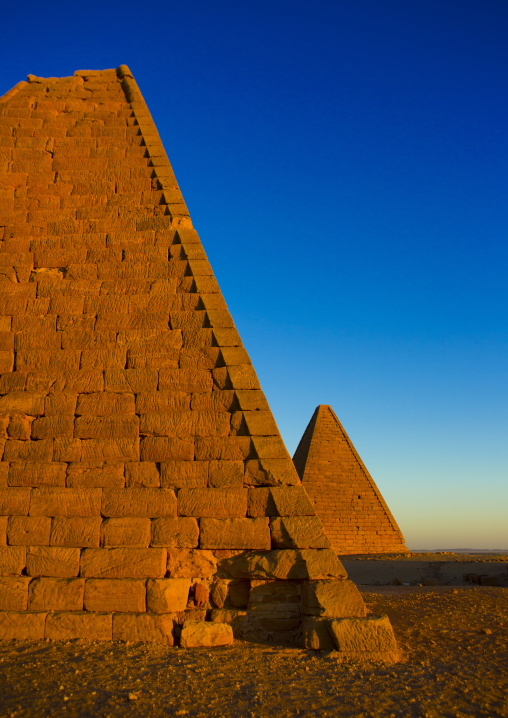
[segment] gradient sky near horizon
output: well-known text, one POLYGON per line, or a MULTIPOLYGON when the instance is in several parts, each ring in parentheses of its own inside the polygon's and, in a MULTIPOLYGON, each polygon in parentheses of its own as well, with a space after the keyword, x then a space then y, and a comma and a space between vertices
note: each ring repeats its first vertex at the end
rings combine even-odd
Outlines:
POLYGON ((201 239, 291 455, 318 403, 333 406, 395 516, 410 548, 508 548, 508 431, 507 330, 508 4, 505 0, 260 0, 256 3, 224 0, 142 5, 138 2, 41 3, 32 0, 3 7, 0 53, 0 95, 31 73, 42 77, 71 75, 76 69, 104 69, 128 63, 150 108, 201 239))

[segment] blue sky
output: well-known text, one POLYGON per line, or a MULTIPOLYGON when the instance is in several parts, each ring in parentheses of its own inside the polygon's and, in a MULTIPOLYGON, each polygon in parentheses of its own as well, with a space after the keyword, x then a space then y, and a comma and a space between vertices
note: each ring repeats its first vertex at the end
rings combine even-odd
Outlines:
POLYGON ((70 75, 77 69, 97 69, 129 64, 151 110, 200 236, 291 454, 317 405, 324 402, 334 408, 379 487, 412 548, 508 548, 507 272, 508 60, 508 5, 505 0, 403 0, 228 1, 151 4, 89 2, 84 5, 31 1, 3 8, 0 54, 0 92, 6 91, 29 73, 44 76, 70 75))

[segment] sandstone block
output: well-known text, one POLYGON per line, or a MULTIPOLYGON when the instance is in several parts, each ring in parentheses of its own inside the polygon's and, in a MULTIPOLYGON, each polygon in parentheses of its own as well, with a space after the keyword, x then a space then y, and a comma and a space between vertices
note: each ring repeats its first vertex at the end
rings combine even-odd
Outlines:
POLYGON ((122 370, 126 363, 126 348, 113 344, 102 347, 93 349, 85 349, 81 351, 81 369, 118 369, 122 370))
MULTIPOLYGON (((11 416, 8 424, 8 428, 6 436, 13 439, 29 440, 31 435, 31 427, 35 417, 20 414, 16 414, 11 416)), ((3 420, 7 420, 6 416, 3 420)))
POLYGON ((101 532, 101 546, 105 548, 122 547, 147 547, 150 545, 151 531, 151 522, 149 518, 113 518, 107 519, 102 523, 101 532))
POLYGON ((191 408, 193 411, 228 412, 232 411, 236 408, 235 394, 233 390, 215 390, 211 392, 195 393, 191 395, 191 408))
POLYGON ((0 413, 20 413, 35 416, 44 414, 44 404, 45 394, 41 392, 25 391, 15 391, 6 394, 0 397, 0 413))
POLYGON ((316 616, 339 618, 340 617, 366 617, 366 607, 360 594, 354 583, 348 580, 340 580, 338 581, 307 581, 302 584, 302 609, 305 614, 316 616))
POLYGON ((139 430, 141 434, 153 436, 177 436, 184 439, 193 436, 228 436, 230 431, 230 420, 228 412, 218 412, 179 411, 170 413, 147 413, 141 415, 139 430))
POLYGON ((251 451, 251 437, 237 436, 229 437, 197 437, 195 441, 195 460, 233 460, 244 461, 249 458, 251 451))
POLYGON ((5 516, 0 516, 0 545, 4 546, 7 545, 7 529, 9 517, 5 516))
POLYGON ((81 461, 82 451, 82 444, 80 439, 68 438, 64 438, 60 437, 53 440, 53 460, 56 462, 77 462, 81 461))
POLYGON ((124 463, 118 463, 111 464, 100 462, 90 462, 76 463, 78 462, 69 464, 67 471, 66 483, 68 487, 77 488, 85 487, 90 488, 116 488, 123 487, 125 483, 124 472, 124 463))
POLYGON ((134 368, 130 369, 106 369, 104 373, 104 388, 106 392, 130 393, 153 392, 157 390, 159 381, 159 373, 157 369, 149 368, 134 368))
POLYGON ((5 445, 3 456, 3 461, 24 461, 51 462, 53 457, 53 439, 42 439, 33 441, 13 440, 8 440, 5 445))
POLYGON ((162 615, 146 614, 124 614, 118 613, 113 615, 113 640, 135 642, 150 642, 163 643, 170 646, 174 646, 174 639, 173 634, 174 622, 171 614, 162 615))
POLYGON ((74 430, 74 416, 49 416, 39 418, 34 420, 31 426, 31 435, 32 439, 44 439, 60 437, 65 437, 72 438, 74 430))
POLYGON ((306 516, 315 516, 315 510, 305 490, 302 486, 290 487, 256 488, 249 489, 249 499, 248 508, 250 516, 297 516, 301 517, 306 516))
POLYGON ((78 576, 79 570, 80 553, 78 548, 65 548, 33 546, 26 549, 26 568, 28 576, 43 576, 69 578, 78 576))
POLYGON ((180 439, 176 437, 144 437, 140 443, 140 455, 141 461, 149 461, 162 462, 170 460, 183 461, 192 461, 194 457, 194 442, 180 439))
POLYGON ((133 415, 135 412, 135 402, 133 393, 102 392, 102 393, 79 394, 77 402, 76 415, 102 416, 121 415, 133 415))
POLYGON ((0 546, 0 576, 14 576, 21 575, 26 565, 26 551, 25 547, 11 546, 0 546))
POLYGON ((252 442, 255 453, 259 459, 290 459, 288 452, 280 436, 252 436, 252 442))
POLYGON ((147 610, 156 613, 172 613, 186 610, 191 584, 191 580, 186 578, 171 578, 169 579, 161 579, 155 580, 149 579, 147 583, 147 610))
POLYGON ((253 486, 299 486, 301 483, 295 468, 292 462, 285 459, 256 459, 247 461, 245 465, 245 484, 253 486))
POLYGON ((7 532, 8 542, 10 546, 48 546, 51 527, 51 518, 40 516, 35 517, 23 516, 11 516, 9 520, 7 532))
POLYGON ((54 392, 45 397, 45 409, 44 413, 46 417, 53 416, 74 416, 78 394, 74 392, 54 392))
POLYGON ((83 461, 104 461, 110 463, 114 463, 130 461, 139 461, 140 455, 140 446, 138 437, 130 438, 100 439, 85 439, 81 440, 81 457, 83 461))
POLYGON ((194 518, 157 518, 152 523, 152 531, 151 546, 158 546, 170 548, 194 548, 198 546, 199 532, 198 521, 194 518))
POLYGON ((244 475, 244 463, 240 461, 210 461, 209 468, 209 486, 214 488, 239 487, 243 487, 244 475))
POLYGON ((126 464, 125 465, 125 473, 126 485, 129 487, 133 487, 156 488, 161 486, 161 482, 159 473, 156 462, 131 462, 126 464))
POLYGON ((31 579, 28 591, 28 606, 30 611, 83 611, 84 579, 74 578, 69 579, 51 578, 44 577, 31 579))
POLYGON ((102 579, 87 579, 85 583, 84 600, 84 607, 86 611, 102 612, 110 611, 121 612, 144 612, 146 608, 146 589, 144 580, 114 579, 102 579))
POLYGON ((80 416, 76 418, 74 426, 74 433, 75 437, 84 439, 97 438, 107 439, 114 438, 137 438, 139 434, 139 420, 137 416, 109 416, 105 417, 87 416, 80 416))
POLYGON ((205 461, 180 461, 173 460, 160 463, 161 477, 161 485, 166 488, 173 488, 177 489, 186 488, 206 488, 208 480, 208 470, 209 464, 205 461))
POLYGON ((291 517, 275 518, 270 519, 270 530, 273 548, 331 548, 330 542, 324 532, 320 519, 316 516, 295 516, 291 517))
POLYGON ((198 622, 193 622, 189 621, 184 624, 181 635, 180 644, 184 648, 205 647, 212 647, 229 645, 233 645, 233 631, 230 625, 226 623, 198 622))
POLYGON ((169 577, 174 578, 208 578, 214 574, 216 570, 217 562, 212 551, 195 549, 196 550, 178 549, 173 549, 169 548, 167 552, 167 568, 169 577))
POLYGON ((369 616, 365 618, 344 618, 333 620, 329 619, 328 629, 336 650, 342 653, 355 656, 373 653, 384 657, 389 661, 398 660, 398 649, 390 622, 387 616, 369 616))
POLYGON ((267 518, 252 519, 246 518, 220 519, 203 518, 200 522, 201 529, 200 538, 200 547, 206 549, 248 549, 269 550, 271 546, 270 531, 267 518))
POLYGON ((330 651, 334 649, 334 645, 328 627, 329 622, 325 619, 321 619, 307 616, 304 616, 302 622, 302 639, 303 647, 309 649, 330 651))
POLYGON ((9 486, 31 486, 35 487, 42 486, 46 486, 65 487, 66 467, 66 463, 60 463, 56 462, 49 464, 34 462, 12 462, 9 467, 8 482, 9 486))
POLYGON ((45 637, 51 640, 61 640, 84 639, 91 641, 112 641, 112 614, 90 613, 87 612, 79 613, 56 612, 48 614, 46 622, 45 637))
POLYGON ((31 498, 29 516, 57 516, 74 517, 101 516, 102 489, 95 489, 44 488, 33 489, 31 498))
POLYGON ((161 548, 116 548, 108 549, 103 548, 99 549, 83 549, 81 557, 81 576, 88 578, 160 578, 165 575, 167 558, 166 550, 161 548))
POLYGON ((101 517, 54 517, 52 521, 50 541, 51 546, 73 547, 77 548, 94 547, 99 547, 99 541, 101 522, 101 517))
POLYGON ((30 503, 31 489, 29 488, 0 488, 0 515, 27 515, 29 510, 30 503))
POLYGON ((164 368, 159 371, 159 390, 164 392, 167 391, 179 391, 188 393, 199 392, 211 392, 213 385, 212 375, 210 371, 193 369, 186 369, 164 368))
POLYGON ((42 640, 45 635, 45 629, 46 613, 12 612, 2 612, 0 615, 0 640, 42 640))
POLYGON ((26 611, 28 604, 28 586, 31 578, 23 576, 16 577, 0 578, 0 611, 26 611))
POLYGON ((124 489, 103 489, 102 514, 108 517, 118 517, 125 516, 154 518, 163 516, 176 517, 176 499, 174 491, 166 489, 136 488, 128 488, 124 489))
POLYGON ((104 379, 102 369, 81 369, 77 371, 62 372, 55 380, 51 387, 51 392, 87 393, 90 392, 101 392, 104 388, 104 379))
POLYGON ((284 549, 258 554, 254 553, 238 555, 220 562, 220 568, 232 577, 237 578, 264 579, 315 579, 347 578, 347 574, 334 552, 330 549, 306 549, 298 550, 284 549))
POLYGON ((136 412, 139 414, 163 412, 184 412, 190 410, 190 394, 180 391, 160 391, 156 392, 145 392, 136 395, 136 412))
POLYGON ((180 489, 178 496, 178 516, 189 516, 213 518, 222 518, 245 517, 247 512, 247 489, 180 489))

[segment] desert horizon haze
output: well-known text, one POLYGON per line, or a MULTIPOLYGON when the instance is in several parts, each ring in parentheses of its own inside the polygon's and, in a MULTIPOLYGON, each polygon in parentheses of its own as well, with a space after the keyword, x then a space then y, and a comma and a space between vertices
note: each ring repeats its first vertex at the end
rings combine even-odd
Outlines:
POLYGON ((104 69, 128 63, 151 111, 195 225, 291 456, 314 410, 320 404, 331 404, 380 490, 411 549, 450 549, 460 546, 508 549, 507 330, 506 166, 508 162, 506 81, 508 6, 495 0, 401 0, 313 3, 261 2, 253 6, 224 1, 211 5, 202 1, 157 8, 157 17, 140 18, 139 6, 128 0, 118 9, 92 0, 86 8, 28 1, 22 7, 12 4, 2 10, 5 35, 0 52, 0 95, 31 73, 43 77, 70 75, 77 69, 104 69))

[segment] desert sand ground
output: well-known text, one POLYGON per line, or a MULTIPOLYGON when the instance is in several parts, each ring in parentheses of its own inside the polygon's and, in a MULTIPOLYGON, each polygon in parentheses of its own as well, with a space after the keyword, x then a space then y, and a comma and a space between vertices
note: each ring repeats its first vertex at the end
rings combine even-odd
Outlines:
MULTIPOLYGON (((393 716, 437 717, 442 716, 508 716, 508 589, 498 586, 385 586, 361 586, 369 611, 390 616, 404 658, 397 665, 341 663, 336 654, 275 647, 237 644, 230 648, 189 650, 144 644, 110 644, 81 642, 0 642, 0 716, 151 716, 213 717, 218 716, 393 716)), ((498 562, 499 573, 506 570, 506 559, 498 562)), ((379 561, 363 561, 377 567, 379 561)))

